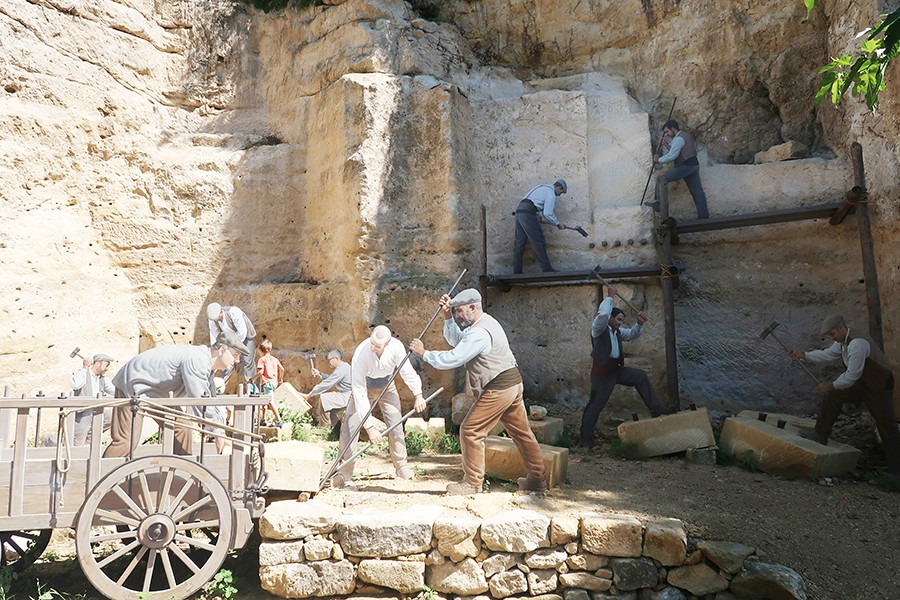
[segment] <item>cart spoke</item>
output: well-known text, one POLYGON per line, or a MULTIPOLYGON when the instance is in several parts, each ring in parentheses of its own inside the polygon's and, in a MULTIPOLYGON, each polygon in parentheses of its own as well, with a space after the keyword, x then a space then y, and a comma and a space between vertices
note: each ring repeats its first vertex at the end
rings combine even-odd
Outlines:
POLYGON ((196 529, 201 529, 218 528, 221 522, 217 519, 211 519, 202 521, 188 522, 179 523, 176 527, 176 531, 182 531, 196 529))
POLYGON ((159 493, 157 512, 167 513, 169 508, 169 507, 166 501, 170 493, 174 475, 174 469, 167 469, 165 473, 165 477, 163 485, 159 493))
MULTIPOLYGON (((23 556, 27 550, 22 549, 15 540, 10 537, 7 541, 7 545, 13 548, 18 556, 23 556)), ((4 554, 5 556, 5 551, 4 554)))
POLYGON ((171 516, 178 507, 182 501, 189 490, 194 487, 194 482, 188 479, 184 480, 184 484, 178 494, 169 505, 166 512, 168 514, 171 516))
POLYGON ((146 512, 149 514, 157 511, 156 507, 150 492, 149 486, 145 472, 141 471, 139 474, 141 492, 146 512))
POLYGON ((195 547, 203 549, 211 552, 215 550, 215 544, 209 543, 189 536, 181 535, 176 535, 174 539, 195 547))
POLYGON ((128 566, 117 581, 118 586, 123 586, 125 582, 140 562, 143 557, 146 553, 148 549, 147 547, 141 547, 140 551, 133 556, 128 566))
POLYGON ((139 519, 144 519, 148 514, 120 487, 116 486, 112 490, 118 498, 122 500, 131 510, 134 515, 139 519))
POLYGON ((200 568, 182 549, 172 543, 169 547, 172 551, 193 573, 198 573, 200 570, 200 568))
POLYGON ((211 503, 213 499, 209 496, 205 496, 189 506, 180 511, 175 515, 172 516, 173 520, 177 521, 181 521, 185 516, 190 514, 211 503))
POLYGON ((168 551, 164 547, 160 552, 163 565, 169 587, 172 588, 176 587, 177 583, 175 578, 168 551))
POLYGON ((115 540, 123 540, 136 537, 136 531, 132 530, 125 531, 105 534, 90 535, 90 541, 91 543, 115 540))
POLYGON ((135 528, 139 526, 140 522, 136 519, 128 517, 124 515, 104 509, 98 508, 95 512, 95 517, 92 523, 93 526, 114 525, 124 525, 135 528), (106 522, 97 520, 102 517, 106 522))
POLYGON ((140 545, 140 541, 136 540, 132 542, 108 556, 103 560, 97 563, 97 567, 102 568, 108 565, 124 555, 132 551, 132 550, 140 545))
POLYGON ((158 553, 158 549, 151 549, 150 552, 149 557, 146 568, 142 591, 147 592, 149 591, 156 559, 158 553))

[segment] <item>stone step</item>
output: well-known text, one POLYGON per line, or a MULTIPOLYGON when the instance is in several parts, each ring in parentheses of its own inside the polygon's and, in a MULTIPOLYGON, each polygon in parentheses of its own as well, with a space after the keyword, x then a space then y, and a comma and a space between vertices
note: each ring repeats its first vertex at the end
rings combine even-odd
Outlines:
POLYGON ((691 449, 715 446, 715 440, 707 410, 703 408, 695 411, 687 411, 645 420, 622 422, 617 429, 618 435, 623 444, 634 445, 633 455, 638 458, 658 456, 681 452, 691 449))
POLYGON ((812 478, 843 475, 854 469, 861 454, 858 449, 830 440, 827 446, 799 437, 797 427, 787 423, 784 429, 779 429, 775 423, 770 423, 771 415, 765 423, 755 418, 733 417, 726 419, 720 440, 721 448, 739 457, 750 451, 759 462, 759 468, 766 472, 790 476, 812 478))
MULTIPOLYGON (((496 477, 503 480, 515 482, 518 478, 528 474, 521 457, 512 440, 508 438, 489 436, 485 439, 485 469, 486 475, 496 477)), ((548 486, 553 487, 564 481, 567 476, 569 449, 540 444, 548 486)))
POLYGON ((265 469, 269 474, 268 485, 270 489, 274 490, 300 492, 318 492, 320 479, 324 462, 324 450, 315 444, 297 441, 286 441, 266 444, 265 469))

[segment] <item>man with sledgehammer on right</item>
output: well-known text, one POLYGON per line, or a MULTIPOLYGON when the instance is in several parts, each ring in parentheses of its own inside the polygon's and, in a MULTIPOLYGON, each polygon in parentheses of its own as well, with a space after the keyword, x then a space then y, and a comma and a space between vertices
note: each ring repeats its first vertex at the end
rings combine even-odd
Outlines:
POLYGON ((891 371, 891 365, 881 350, 869 336, 863 333, 852 332, 841 315, 832 315, 823 320, 819 334, 834 342, 827 349, 804 352, 790 349, 789 355, 792 360, 804 359, 811 362, 823 362, 841 359, 847 369, 832 382, 820 383, 816 388, 824 397, 814 430, 800 429, 799 436, 826 445, 833 426, 841 412, 843 404, 864 402, 872 415, 882 440, 889 479, 900 483, 900 434, 893 406, 894 377, 891 371))

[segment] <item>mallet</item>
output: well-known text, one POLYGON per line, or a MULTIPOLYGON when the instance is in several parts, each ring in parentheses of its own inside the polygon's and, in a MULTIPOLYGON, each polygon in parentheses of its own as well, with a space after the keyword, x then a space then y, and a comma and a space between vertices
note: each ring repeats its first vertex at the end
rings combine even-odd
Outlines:
MULTIPOLYGON (((600 269, 599 265, 593 269, 592 273, 599 281, 603 285, 608 287, 612 287, 607 280, 604 279, 599 273, 601 269, 600 269)), ((620 299, 627 305, 636 313, 643 312, 638 309, 629 301, 616 291, 616 296, 620 299)), ((649 318, 645 320, 649 322, 649 318)))
MULTIPOLYGON (((779 326, 779 322, 773 320, 770 324, 760 335, 760 339, 764 339, 770 335, 779 343, 786 352, 790 353, 790 349, 775 335, 774 331, 779 326)), ((799 361, 796 361, 817 385, 821 382, 816 377, 804 363, 799 361)))
POLYGON ((299 354, 301 358, 309 361, 310 366, 311 370, 315 370, 314 363, 315 352, 300 352, 299 354))
POLYGON ((80 354, 80 347, 75 347, 75 348, 70 354, 70 358, 73 358, 77 356, 83 360, 88 360, 80 354))
POLYGON ((563 226, 564 229, 577 231, 579 233, 584 237, 588 237, 588 233, 580 226, 563 226))

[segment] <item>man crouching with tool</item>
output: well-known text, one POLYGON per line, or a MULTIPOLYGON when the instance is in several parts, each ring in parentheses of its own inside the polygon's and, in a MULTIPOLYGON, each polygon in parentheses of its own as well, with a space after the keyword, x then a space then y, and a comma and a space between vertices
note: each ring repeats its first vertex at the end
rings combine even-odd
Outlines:
POLYGON ((466 387, 477 398, 461 425, 460 438, 464 476, 462 482, 450 484, 446 492, 451 495, 469 495, 481 492, 485 473, 484 442, 487 435, 498 423, 502 422, 523 459, 529 475, 518 479, 519 490, 529 492, 546 492, 545 472, 540 448, 529 426, 523 400, 523 384, 516 360, 510 349, 506 334, 498 321, 483 311, 481 294, 472 288, 461 291, 452 299, 446 294, 441 297, 445 339, 454 349, 446 351, 426 351, 421 340, 415 339, 410 342, 410 350, 430 365, 440 370, 450 370, 464 365, 466 369, 466 387))
MULTIPOLYGON (((380 406, 385 423, 389 429, 389 452, 398 479, 414 479, 414 473, 407 463, 407 453, 403 427, 394 426, 402 419, 400 400, 392 376, 395 369, 399 368, 399 374, 415 397, 415 412, 423 412, 427 405, 423 397, 421 380, 410 362, 406 361, 407 353, 402 343, 391 335, 390 329, 383 325, 374 327, 370 338, 359 344, 354 353, 351 364, 351 377, 352 391, 340 432, 339 445, 339 457, 352 457, 355 453, 361 429, 365 428, 371 442, 378 445, 383 435, 375 428, 375 421, 371 416, 371 402, 381 398, 380 406)), ((343 488, 352 480, 355 461, 348 458, 331 480, 332 487, 343 488)))
POLYGON ((798 435, 825 445, 844 404, 864 402, 872 415, 882 439, 889 478, 900 483, 900 434, 893 406, 894 379, 889 361, 871 338, 863 333, 852 333, 841 315, 831 315, 824 320, 819 333, 834 342, 825 350, 802 351, 790 350, 789 355, 792 360, 804 359, 812 362, 823 362, 841 359, 846 367, 845 371, 832 382, 819 383, 816 388, 824 397, 814 430, 801 430, 798 435))

